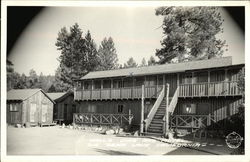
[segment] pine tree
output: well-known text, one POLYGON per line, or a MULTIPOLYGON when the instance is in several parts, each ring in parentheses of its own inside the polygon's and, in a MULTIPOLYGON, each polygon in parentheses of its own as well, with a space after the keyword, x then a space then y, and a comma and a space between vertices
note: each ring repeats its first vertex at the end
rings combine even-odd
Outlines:
POLYGON ((148 61, 148 66, 151 66, 156 64, 156 61, 154 57, 152 55, 148 61))
POLYGON ((99 62, 98 70, 104 70, 117 69, 119 67, 118 62, 118 60, 115 47, 114 48, 114 43, 112 38, 110 36, 107 40, 107 38, 102 39, 104 40, 102 41, 98 51, 99 61, 99 62))
POLYGON ((60 75, 57 75, 57 79, 62 81, 66 87, 64 88, 68 89, 73 88, 73 84, 75 79, 78 79, 83 76, 90 71, 91 71, 95 70, 98 64, 98 59, 97 54, 96 45, 93 40, 89 31, 87 33, 84 38, 82 35, 82 30, 80 29, 78 24, 77 23, 70 27, 70 31, 68 32, 66 28, 64 26, 58 34, 57 42, 56 43, 57 49, 61 51, 61 54, 59 58, 60 63, 59 70, 60 75))
POLYGON ((130 57, 128 61, 124 64, 124 68, 126 68, 137 67, 138 65, 132 57, 130 57))
POLYGON ((147 64, 145 58, 143 58, 140 66, 142 67, 147 66, 147 64))
POLYGON ((163 64, 167 62, 180 62, 192 60, 209 59, 214 57, 218 57, 222 56, 225 45, 225 42, 215 37, 218 33, 223 32, 222 24, 224 20, 222 18, 218 7, 161 7, 156 9, 156 15, 164 16, 162 27, 163 28, 164 38, 161 42, 162 48, 156 50, 156 56, 158 56, 160 60, 159 63, 163 64))

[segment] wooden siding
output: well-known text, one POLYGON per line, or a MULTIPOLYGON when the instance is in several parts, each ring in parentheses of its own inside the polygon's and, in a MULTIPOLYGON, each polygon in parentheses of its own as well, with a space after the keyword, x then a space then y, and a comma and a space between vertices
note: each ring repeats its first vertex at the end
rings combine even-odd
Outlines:
MULTIPOLYGON (((118 105, 123 105, 123 112, 120 114, 129 114, 129 112, 134 115, 133 116, 132 124, 135 125, 139 125, 140 123, 141 104, 141 100, 128 100, 130 101, 123 100, 119 100, 115 101, 111 100, 113 101, 82 101, 77 104, 77 109, 78 113, 88 113, 107 114, 119 114, 118 111, 118 105)), ((155 101, 156 100, 145 100, 145 112, 144 116, 146 117, 149 112, 151 109, 155 101)))
POLYGON ((77 112, 77 108, 76 104, 78 104, 74 102, 74 98, 73 95, 70 95, 68 96, 64 99, 60 101, 56 102, 55 106, 54 107, 54 120, 61 120, 66 121, 70 123, 72 123, 73 119, 73 113, 76 113, 77 112), (74 111, 73 109, 75 106, 75 112, 72 111, 74 111), (63 115, 66 114, 66 117, 63 115), (67 107, 65 110, 65 106, 67 107), (66 111, 66 112, 63 111, 67 110, 66 111))
POLYGON ((7 113, 9 113, 7 116, 7 121, 9 124, 21 123, 19 124, 24 124, 27 122, 28 122, 32 125, 45 124, 51 124, 53 120, 53 103, 40 91, 39 91, 27 99, 21 102, 22 101, 7 101, 7 109, 8 109, 7 113), (15 113, 9 112, 10 103, 18 103, 19 107, 18 113, 15 113), (35 116, 31 115, 31 108, 32 104, 34 107, 34 115, 35 116), (16 118, 16 122, 14 123, 13 122, 11 118, 16 118), (48 107, 46 108, 47 110, 45 115, 45 107, 48 107), (13 115, 14 113, 15 115, 15 117, 13 115), (12 117, 9 116, 11 116, 12 114, 12 117), (31 119, 32 117, 32 121, 31 119))
POLYGON ((144 83, 145 87, 145 98, 157 98, 161 89, 162 85, 168 83, 170 86, 169 96, 172 97, 177 87, 180 86, 180 97, 195 97, 224 96, 230 96, 241 95, 241 92, 238 91, 237 85, 237 81, 239 77, 239 72, 242 67, 236 67, 232 68, 209 69, 196 71, 189 71, 180 73, 152 75, 148 76, 135 77, 121 78, 99 79, 99 81, 94 80, 90 81, 86 80, 81 83, 83 85, 88 84, 85 88, 81 86, 77 87, 75 93, 75 100, 92 100, 133 99, 141 99, 141 87, 144 83), (93 83, 95 85, 89 85, 93 83))
POLYGON ((7 116, 7 123, 14 124, 21 124, 22 122, 22 102, 15 102, 11 101, 13 102, 8 102, 7 105, 7 112, 6 110, 7 116), (16 111, 10 111, 10 105, 14 105, 13 106, 15 105, 17 109, 16 111))
POLYGON ((212 115, 215 119, 216 123, 217 122, 235 114, 236 113, 237 113, 239 105, 243 102, 242 98, 238 97, 232 97, 228 98, 219 98, 199 99, 191 99, 193 100, 187 99, 179 99, 177 106, 175 110, 174 115, 189 115, 182 112, 184 104, 195 104, 196 106, 196 113, 192 115, 212 115))

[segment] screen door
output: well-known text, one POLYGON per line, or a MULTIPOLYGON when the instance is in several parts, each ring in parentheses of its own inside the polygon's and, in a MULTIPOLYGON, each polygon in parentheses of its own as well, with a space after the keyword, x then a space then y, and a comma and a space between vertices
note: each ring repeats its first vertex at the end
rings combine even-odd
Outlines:
POLYGON ((42 107, 42 122, 46 122, 47 120, 48 109, 48 105, 43 104, 42 107))
POLYGON ((35 122, 35 118, 36 108, 36 104, 30 104, 30 122, 35 122))

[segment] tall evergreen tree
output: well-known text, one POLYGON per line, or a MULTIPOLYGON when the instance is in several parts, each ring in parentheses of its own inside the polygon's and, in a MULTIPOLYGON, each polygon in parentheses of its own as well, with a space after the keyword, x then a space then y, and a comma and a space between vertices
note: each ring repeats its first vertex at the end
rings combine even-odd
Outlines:
POLYGON ((124 68, 126 68, 137 67, 138 65, 134 59, 132 58, 134 57, 130 57, 128 61, 124 64, 124 68))
POLYGON ((225 42, 220 39, 216 38, 216 35, 221 32, 223 32, 222 24, 224 20, 222 18, 218 7, 161 7, 156 9, 156 15, 164 16, 164 18, 162 26, 163 30, 164 38, 161 42, 162 48, 156 50, 156 56, 158 56, 160 60, 159 63, 163 64, 167 62, 179 62, 193 60, 205 59, 209 59, 214 57, 218 57, 222 56, 223 52, 223 47, 225 47, 225 42))
POLYGON ((143 58, 140 66, 142 67, 147 66, 147 64, 145 58, 143 58))
POLYGON ((156 63, 156 61, 154 57, 152 55, 148 61, 148 66, 155 65, 156 63))
POLYGON ((99 70, 104 70, 117 69, 119 67, 118 62, 118 60, 115 47, 114 48, 114 43, 112 38, 110 36, 107 40, 106 36, 101 43, 101 44, 98 51, 99 61, 98 71, 99 70))
POLYGON ((73 83, 75 79, 78 79, 87 73, 87 72, 95 70, 98 64, 98 59, 97 54, 96 45, 91 37, 91 35, 89 31, 87 33, 84 38, 82 35, 82 30, 80 29, 78 24, 77 23, 70 27, 70 31, 68 32, 66 28, 64 26, 58 34, 57 42, 56 43, 57 49, 61 51, 61 54, 59 58, 60 64, 59 73, 61 74, 56 76, 60 77, 58 79, 62 81, 66 87, 66 89, 69 89, 73 87, 73 83))

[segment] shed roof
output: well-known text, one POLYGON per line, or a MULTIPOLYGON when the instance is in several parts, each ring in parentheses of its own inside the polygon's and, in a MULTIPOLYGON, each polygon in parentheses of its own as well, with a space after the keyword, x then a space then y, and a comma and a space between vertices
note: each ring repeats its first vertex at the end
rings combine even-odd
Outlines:
POLYGON ((66 92, 59 92, 57 93, 47 93, 47 94, 51 99, 55 101, 55 100, 60 98, 66 94, 66 92))
POLYGON ((20 100, 22 101, 27 99, 35 94, 40 91, 50 100, 54 103, 54 101, 41 89, 13 89, 7 92, 7 100, 20 100))
POLYGON ((104 78, 111 77, 132 76, 148 75, 157 74, 168 73, 183 72, 189 70, 205 69, 223 67, 232 65, 232 58, 230 55, 229 57, 225 57, 212 59, 202 60, 192 61, 180 63, 176 63, 160 65, 141 67, 122 69, 104 71, 100 71, 90 72, 81 78, 82 80, 89 79, 104 78))
POLYGON ((52 98, 51 99, 55 101, 55 102, 59 102, 65 98, 70 95, 73 95, 73 91, 69 90, 71 91, 65 92, 61 92, 51 93, 47 93, 48 96, 52 98))

